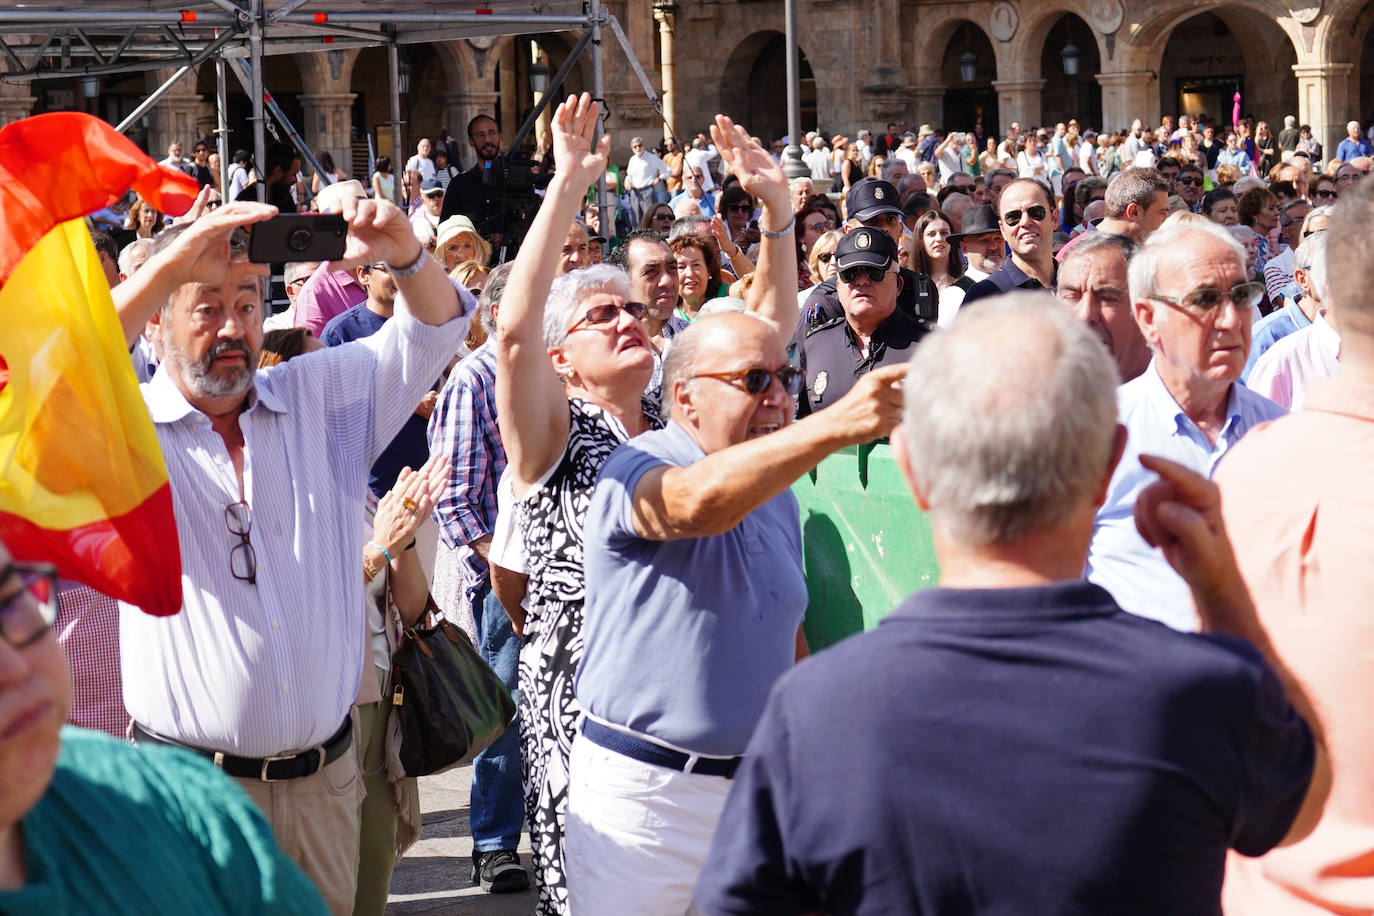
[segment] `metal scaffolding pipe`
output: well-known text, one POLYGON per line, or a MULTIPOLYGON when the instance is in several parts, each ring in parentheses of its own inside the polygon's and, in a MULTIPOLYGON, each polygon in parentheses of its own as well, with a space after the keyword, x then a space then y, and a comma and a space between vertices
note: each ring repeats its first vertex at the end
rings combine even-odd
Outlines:
POLYGON ((229 131, 227 117, 228 93, 226 59, 221 55, 215 60, 216 78, 216 109, 217 113, 216 146, 220 161, 220 187, 225 196, 229 193, 229 177, 230 155, 228 145, 229 131))
MULTIPOLYGON (((372 13, 353 12, 329 13, 326 22, 331 23, 351 24, 370 23, 389 25, 422 24, 478 24, 486 26, 515 25, 538 26, 545 30, 554 31, 586 27, 589 18, 599 16, 594 12, 587 16, 564 16, 531 14, 511 15, 486 15, 462 13, 409 13, 386 11, 372 13)), ((318 23, 314 13, 293 13, 283 17, 279 21, 289 23, 318 23)), ((593 9, 599 8, 599 3, 593 2, 593 9)))
POLYGON ((405 161, 402 140, 400 106, 399 49, 393 41, 387 45, 388 69, 390 88, 390 107, 392 146, 393 199, 396 204, 404 209, 403 186, 405 175, 405 161))
POLYGON ((178 70, 155 90, 115 127, 116 132, 123 133, 129 129, 153 107, 179 82, 186 76, 194 71, 194 67, 190 65, 185 65, 178 70))
MULTIPOLYGON (((603 20, 600 0, 589 0, 588 10, 591 29, 592 77, 592 95, 601 107, 592 144, 594 150, 604 132, 604 124, 606 113, 604 98, 604 76, 601 52, 602 44, 601 24, 603 20)), ((616 227, 613 223, 608 226, 606 221, 609 199, 605 177, 605 169, 596 181, 596 196, 601 234, 608 239, 614 236, 616 227)), ((624 189, 618 187, 618 192, 624 189)))
POLYGON ((0 11, 0 25, 31 25, 49 27, 69 19, 72 23, 83 26, 96 24, 131 25, 158 25, 181 26, 190 25, 203 28, 229 27, 238 24, 238 17, 213 13, 197 13, 193 23, 187 23, 178 12, 103 11, 97 10, 74 12, 50 11, 0 11))
POLYGON ((266 202, 266 147, 264 101, 262 74, 263 12, 264 0, 252 0, 252 11, 249 24, 250 76, 251 84, 252 122, 255 163, 258 176, 257 187, 257 197, 260 202, 266 202))
MULTIPOLYGON (((323 177, 324 172, 313 152, 264 85, 262 90, 264 109, 276 121, 291 144, 295 147, 305 164, 309 166, 312 172, 323 177)), ((227 62, 246 89, 251 86, 252 77, 242 60, 231 60, 227 62)))

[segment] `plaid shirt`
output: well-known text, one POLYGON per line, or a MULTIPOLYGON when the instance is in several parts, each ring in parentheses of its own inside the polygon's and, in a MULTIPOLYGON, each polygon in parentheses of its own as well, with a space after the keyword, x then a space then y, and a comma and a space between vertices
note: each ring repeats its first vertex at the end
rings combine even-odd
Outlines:
POLYGON ((79 583, 64 580, 59 587, 59 612, 53 627, 69 661, 74 683, 70 722, 75 725, 105 732, 124 740, 130 718, 124 706, 120 662, 119 625, 119 606, 116 600, 79 583))
POLYGON ((450 455, 452 465, 447 488, 435 506, 434 514, 443 544, 458 551, 469 596, 488 579, 488 564, 466 545, 492 533, 497 513, 497 485, 507 461, 498 430, 495 397, 496 354, 489 339, 453 370, 440 394, 427 431, 431 454, 450 455))

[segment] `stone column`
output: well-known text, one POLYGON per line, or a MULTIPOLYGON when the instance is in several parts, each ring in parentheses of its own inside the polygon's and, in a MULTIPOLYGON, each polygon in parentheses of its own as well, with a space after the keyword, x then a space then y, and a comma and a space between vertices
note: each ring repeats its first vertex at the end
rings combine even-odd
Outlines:
POLYGON ((1157 124, 1160 116, 1160 106, 1158 76, 1150 71, 1138 70, 1117 72, 1099 73, 1096 78, 1102 88, 1103 130, 1115 130, 1129 127, 1134 119, 1139 118, 1147 124, 1157 124))
POLYGON ((298 129, 318 158, 319 152, 328 151, 335 161, 336 167, 341 169, 352 178, 358 178, 368 187, 369 177, 352 174, 352 106, 357 94, 349 92, 309 92, 298 96, 303 109, 303 122, 298 129))
POLYGON ((1346 135, 1344 114, 1351 110, 1349 103, 1341 104, 1338 100, 1356 98, 1352 86, 1354 67, 1352 63, 1317 63, 1313 64, 1296 64, 1292 68, 1298 80, 1298 118, 1300 123, 1311 124, 1314 138, 1323 144, 1323 154, 1328 159, 1334 157, 1336 147, 1346 135))
POLYGON ((999 121, 1004 127, 1018 120, 1024 128, 1029 129, 1032 125, 1040 125, 1041 109, 1041 94, 1046 82, 1043 78, 995 80, 991 84, 998 94, 999 121))
POLYGON ((946 128, 954 126, 943 123, 945 114, 943 105, 944 101, 945 87, 942 83, 932 85, 914 85, 911 91, 915 106, 915 118, 918 125, 923 124, 940 125, 946 128))
MULTIPOLYGON (((469 168, 476 163, 475 155, 468 142, 465 132, 470 120, 480 114, 495 117, 502 94, 496 91, 467 91, 442 95, 446 122, 450 127, 450 131, 459 141, 461 162, 458 166, 463 169, 469 168)), ((503 139, 510 140, 519 124, 513 126, 503 125, 503 139)))
MULTIPOLYGON (((664 7, 655 6, 654 15, 657 24, 661 63, 660 71, 662 83, 661 99, 665 118, 664 138, 668 138, 668 125, 678 130, 676 111, 675 70, 675 10, 672 6, 664 7)), ((679 140, 683 143, 688 142, 684 137, 679 140)))
POLYGON ((29 93, 29 83, 18 84, 0 83, 0 127, 29 116, 37 98, 29 93))
MULTIPOLYGON (((196 122, 202 105, 201 96, 195 91, 196 75, 192 73, 183 77, 148 113, 148 152, 156 159, 164 158, 169 144, 175 139, 183 144, 183 155, 188 155, 195 141, 201 135, 196 122)), ((177 69, 161 69, 148 73, 145 84, 147 91, 151 93, 175 73, 177 69)))

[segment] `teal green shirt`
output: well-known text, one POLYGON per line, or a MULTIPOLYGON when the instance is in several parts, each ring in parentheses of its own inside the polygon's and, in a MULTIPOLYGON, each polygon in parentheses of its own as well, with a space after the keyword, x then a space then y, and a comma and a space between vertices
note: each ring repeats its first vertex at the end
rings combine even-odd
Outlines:
POLYGON ((62 748, 52 783, 38 803, 22 820, 28 884, 18 891, 0 892, 0 911, 8 916, 86 914, 169 914, 203 916, 221 914, 328 914, 312 883, 280 849, 265 818, 246 794, 208 761, 189 752, 163 747, 134 747, 99 733, 66 726, 62 732, 62 748))

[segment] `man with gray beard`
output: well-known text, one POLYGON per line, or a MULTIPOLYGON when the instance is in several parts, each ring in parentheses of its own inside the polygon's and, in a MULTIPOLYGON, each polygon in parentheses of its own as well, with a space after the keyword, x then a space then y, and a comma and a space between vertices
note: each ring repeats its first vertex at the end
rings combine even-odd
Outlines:
POLYGON ((474 306, 470 292, 454 286, 416 241, 404 214, 388 201, 349 200, 341 208, 349 230, 342 266, 382 264, 397 290, 395 316, 378 333, 351 345, 315 352, 265 370, 255 370, 262 339, 264 266, 248 263, 230 242, 234 230, 275 216, 274 206, 245 202, 228 205, 160 238, 145 266, 112 292, 126 335, 151 319, 165 358, 143 393, 166 464, 179 544, 184 608, 171 617, 154 617, 121 605, 120 636, 124 699, 137 743, 177 745, 213 760, 261 807, 284 850, 310 876, 335 914, 351 914, 355 895, 361 786, 350 718, 364 659, 363 586, 364 497, 368 471, 462 342, 474 306))

